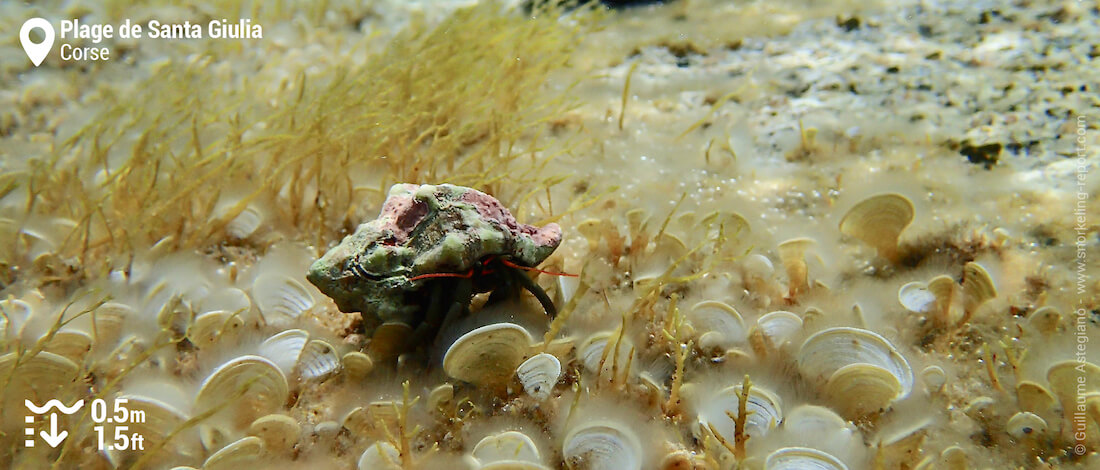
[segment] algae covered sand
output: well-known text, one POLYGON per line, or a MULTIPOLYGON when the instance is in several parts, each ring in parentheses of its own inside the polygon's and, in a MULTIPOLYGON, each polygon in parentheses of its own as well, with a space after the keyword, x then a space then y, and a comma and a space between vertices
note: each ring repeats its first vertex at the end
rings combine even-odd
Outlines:
POLYGON ((223 468, 494 468, 783 468, 784 463, 832 468, 1093 468, 1100 443, 1100 362, 1097 351, 1096 211, 1096 2, 727 2, 698 0, 626 9, 544 9, 474 2, 189 2, 184 5, 58 2, 2 5, 0 55, 0 386, 0 466, 8 468, 223 468), (404 330, 363 326, 359 313, 344 313, 304 279, 310 264, 359 225, 376 217, 390 185, 451 183, 491 193, 523 223, 561 225, 563 244, 540 268, 580 276, 535 275, 560 312, 552 324, 533 297, 507 305, 475 298, 472 317, 441 332, 432 359, 401 355, 387 344, 404 330), (238 41, 105 39, 113 60, 96 63, 61 60, 56 50, 35 68, 16 39, 23 21, 36 16, 106 23, 251 18, 264 37, 238 41), (142 450, 105 450, 90 403, 122 398, 144 415, 124 432, 142 436, 142 450), (49 432, 49 419, 27 424, 25 399, 41 405, 51 399, 88 405, 57 422, 69 435, 55 448, 25 432, 49 432), (458 374, 440 360, 452 345, 481 359, 458 374))

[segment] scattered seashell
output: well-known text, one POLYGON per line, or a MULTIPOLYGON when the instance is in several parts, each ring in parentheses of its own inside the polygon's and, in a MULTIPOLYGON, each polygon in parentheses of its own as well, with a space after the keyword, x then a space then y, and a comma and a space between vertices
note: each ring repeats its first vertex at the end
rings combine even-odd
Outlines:
POLYGON ((824 393, 839 409, 842 415, 854 418, 876 413, 884 409, 900 395, 902 391, 898 377, 884 368, 874 365, 862 363, 854 363, 842 367, 834 372, 829 378, 824 388, 824 393))
POLYGON ((626 337, 620 338, 618 331, 612 332, 603 331, 592 335, 578 348, 578 358, 588 372, 601 374, 609 374, 614 370, 624 369, 626 364, 632 360, 633 343, 626 337), (616 349, 616 342, 619 343, 616 349), (615 353, 617 348, 617 356, 615 353))
POLYGON ((400 470, 403 468, 400 453, 393 445, 388 442, 376 442, 367 448, 360 457, 358 461, 358 470, 400 470))
POLYGON ((223 334, 230 334, 240 329, 244 324, 240 317, 228 311, 220 310, 202 313, 196 317, 187 334, 189 340, 200 349, 211 346, 216 343, 223 334))
POLYGON ((731 306, 723 302, 717 301, 703 301, 694 305, 688 314, 688 318, 697 333, 703 334, 713 332, 718 334, 718 344, 714 345, 723 349, 727 349, 737 344, 743 343, 747 338, 747 334, 743 319, 739 312, 731 306))
POLYGON ((345 354, 342 359, 345 371, 352 380, 360 380, 370 374, 374 367, 373 360, 367 355, 361 352, 353 351, 345 354))
POLYGON ((294 319, 300 316, 314 306, 315 300, 304 285, 291 277, 276 273, 263 273, 256 278, 252 287, 252 295, 260 311, 268 321, 281 317, 294 319))
POLYGON ((786 447, 774 451, 765 459, 764 470, 847 470, 847 466, 837 458, 825 452, 811 448, 799 447, 786 447))
MULTIPOLYGON (((712 396, 706 395, 699 397, 701 402, 698 411, 700 429, 708 429, 712 426, 724 438, 732 443, 734 437, 735 423, 731 416, 736 419, 739 409, 739 395, 742 390, 741 384, 723 389, 712 396)), ((764 388, 757 386, 751 386, 746 403, 746 410, 748 414, 745 420, 745 431, 750 437, 757 438, 765 436, 783 421, 781 402, 778 396, 764 388)))
POLYGON ((1046 433, 1047 429, 1047 422, 1034 413, 1026 412, 1018 412, 1010 418, 1006 426, 1006 430, 1009 434, 1018 439, 1042 435, 1046 433))
POLYGON ((257 419, 250 425, 249 434, 258 437, 263 441, 265 449, 284 451, 291 449, 299 440, 301 433, 301 429, 297 421, 289 416, 281 414, 272 414, 257 419))
POLYGON ((900 304, 909 311, 915 313, 928 313, 934 310, 937 300, 936 295, 929 290, 927 283, 917 282, 909 282, 901 287, 898 292, 898 299, 900 304))
POLYGON ((527 469, 546 468, 542 463, 542 459, 537 447, 530 437, 518 431, 506 431, 487 436, 480 440, 471 452, 472 456, 481 464, 481 469, 527 469))
MULTIPOLYGON (((132 421, 130 430, 142 436, 147 441, 146 446, 156 445, 162 442, 186 422, 189 417, 184 411, 159 398, 130 394, 126 394, 117 396, 117 400, 126 400, 125 406, 132 413, 141 412, 145 418, 142 422, 132 421)), ((182 396, 184 392, 176 390, 167 390, 166 395, 178 394, 182 396)), ((166 384, 160 386, 169 387, 173 386, 166 384)))
POLYGON ((914 215, 914 206, 908 198, 898 194, 888 193, 870 197, 858 203, 849 210, 840 222, 840 230, 843 234, 860 239, 877 250, 879 255, 892 262, 897 262, 902 254, 898 246, 898 239, 903 230, 912 222, 914 215))
POLYGON ((394 357, 404 349, 404 345, 406 341, 411 335, 413 331, 412 327, 405 323, 396 322, 386 322, 380 325, 375 329, 368 345, 368 349, 370 356, 384 360, 394 357))
POLYGON ((370 436, 375 424, 371 422, 371 415, 367 408, 361 407, 356 407, 346 414, 342 421, 342 426, 350 431, 353 435, 362 436, 370 436))
POLYGON ((458 338, 445 353, 443 361, 444 371, 451 377, 478 385, 499 386, 508 382, 526 356, 533 340, 526 329, 511 323, 497 323, 475 329, 458 338))
POLYGON ((302 352, 298 362, 298 373, 302 379, 307 380, 319 381, 328 377, 337 371, 340 366, 340 359, 335 350, 331 345, 323 341, 317 340, 311 340, 305 347, 302 352))
POLYGON ((970 468, 969 462, 969 458, 965 450, 957 446, 952 446, 943 450, 940 455, 941 464, 935 468, 941 468, 949 470, 966 470, 970 468))
POLYGON ((963 272, 962 288, 964 297, 964 313, 968 319, 980 306, 997 295, 992 279, 987 271, 979 264, 975 262, 969 262, 964 265, 963 272))
POLYGON ((258 351, 260 355, 274 363, 284 375, 289 375, 294 369, 308 341, 309 335, 304 329, 292 329, 275 334, 260 344, 258 351))
POLYGON ((797 238, 782 242, 778 246, 778 252, 788 277, 789 287, 789 291, 788 296, 793 298, 800 294, 804 293, 809 289, 808 272, 808 267, 805 257, 805 252, 816 243, 813 239, 807 238, 797 238))
POLYGON ((1038 414, 1045 416, 1055 411, 1057 407, 1057 400, 1051 392, 1040 384, 1030 381, 1025 380, 1017 383, 1016 394, 1017 400, 1022 410, 1038 414))
POLYGON ((238 239, 243 239, 247 238, 256 231, 262 223, 264 218, 263 214, 258 208, 253 205, 249 204, 226 225, 226 232, 230 237, 238 239))
POLYGON ((203 464, 203 470, 237 470, 242 467, 247 468, 253 465, 259 458, 263 450, 263 441, 257 437, 250 436, 231 443, 209 457, 203 464))
POLYGON ((85 357, 91 349, 93 345, 93 338, 87 333, 77 330, 61 330, 56 333, 45 347, 46 351, 54 353, 67 358, 77 363, 82 363, 85 357))
POLYGON ((78 377, 80 368, 75 362, 63 356, 49 352, 43 351, 30 357, 25 357, 20 360, 18 353, 9 353, 0 357, 0 377, 11 377, 8 385, 15 396, 40 397, 56 398, 56 391, 73 383, 78 377))
POLYGON ((448 383, 445 383, 436 387, 429 393, 428 401, 429 409, 436 410, 454 401, 454 386, 448 383))
POLYGON ((794 313, 786 311, 775 311, 766 314, 757 319, 757 324, 750 336, 754 351, 763 356, 769 351, 781 348, 800 333, 804 325, 802 319, 794 313))
POLYGON ((1044 306, 1031 313, 1027 318, 1028 323, 1037 330, 1042 333, 1048 335, 1056 333, 1061 329, 1063 318, 1062 314, 1057 308, 1050 306, 1044 306))
POLYGON ((897 377, 902 389, 902 396, 906 396, 912 387, 913 378, 911 369, 908 362, 889 341, 876 333, 868 330, 846 327, 835 327, 818 332, 806 339, 801 348, 798 359, 799 369, 808 376, 823 382, 840 368, 846 365, 860 363, 875 365, 888 371, 897 377))
POLYGON ((945 384, 947 379, 945 370, 938 366, 932 365, 924 368, 921 372, 921 378, 929 390, 939 390, 945 384))
POLYGON ((562 373, 561 363, 555 356, 545 353, 539 353, 526 360, 516 369, 516 373, 527 394, 538 400, 543 400, 549 397, 562 373))
POLYGON ((240 412, 247 411, 259 415, 269 414, 282 407, 288 394, 288 384, 284 375, 274 363, 265 358, 258 356, 246 355, 231 360, 216 368, 203 382, 195 401, 196 412, 203 412, 230 402, 235 403, 231 410, 240 412))
POLYGON ((31 317, 33 310, 30 304, 20 299, 5 299, 0 302, 0 332, 7 338, 14 338, 18 336, 21 329, 27 319, 31 317))
POLYGON ((108 348, 114 345, 121 335, 124 324, 129 319, 135 318, 135 310, 130 306, 126 304, 115 302, 108 302, 103 304, 91 313, 92 317, 93 333, 97 347, 102 348, 108 348))
POLYGON ((600 470, 640 470, 642 463, 642 450, 640 442, 636 435, 628 427, 612 422, 598 422, 579 427, 569 432, 565 438, 562 452, 567 467, 571 469, 600 470))

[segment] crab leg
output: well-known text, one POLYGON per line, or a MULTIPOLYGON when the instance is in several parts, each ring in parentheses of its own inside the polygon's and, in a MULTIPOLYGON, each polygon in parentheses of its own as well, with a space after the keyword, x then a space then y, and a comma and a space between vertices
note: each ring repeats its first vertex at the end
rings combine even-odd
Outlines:
POLYGON ((551 300, 542 288, 538 285, 522 271, 509 266, 507 269, 511 270, 512 274, 517 278, 521 286, 531 293, 537 298, 547 314, 551 318, 556 318, 556 308, 551 300))

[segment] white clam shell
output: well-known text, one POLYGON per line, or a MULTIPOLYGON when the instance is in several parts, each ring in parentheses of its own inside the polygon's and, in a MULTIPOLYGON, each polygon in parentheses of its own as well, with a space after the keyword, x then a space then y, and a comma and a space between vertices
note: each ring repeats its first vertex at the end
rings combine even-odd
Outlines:
POLYGON ((901 393, 901 385, 896 375, 889 371, 878 366, 864 363, 854 363, 842 367, 830 376, 824 388, 824 393, 840 410, 844 414, 850 417, 858 417, 877 412, 887 407, 901 393))
POLYGON ((252 287, 252 294, 262 314, 269 320, 273 318, 297 318, 314 306, 315 301, 310 292, 302 283, 293 278, 276 273, 264 273, 256 278, 252 287))
POLYGON ((81 363, 93 346, 93 339, 91 335, 83 331, 75 330, 61 330, 54 335, 46 346, 45 350, 65 357, 77 363, 81 363))
POLYGON ((545 353, 540 353, 526 360, 517 368, 516 373, 527 394, 539 400, 547 399, 552 392, 554 386, 563 373, 560 361, 553 355, 545 353))
POLYGON ((369 375, 374 368, 374 363, 370 356, 358 351, 352 351, 345 354, 342 359, 342 363, 344 366, 345 373, 353 379, 359 380, 369 375))
POLYGON ((10 353, 0 357, 0 377, 11 377, 9 385, 14 390, 4 390, 15 395, 53 397, 57 390, 71 384, 78 377, 80 368, 75 362, 63 356, 49 352, 43 351, 31 357, 23 358, 17 365, 18 353, 10 353), (24 393, 22 388, 13 387, 25 387, 28 393, 24 393), (32 389, 37 394, 29 393, 32 389), (13 373, 12 368, 16 369, 13 373))
POLYGON ((530 464, 541 465, 541 457, 537 447, 530 437, 518 431, 507 431, 487 436, 480 440, 471 452, 472 456, 481 464, 481 468, 487 468, 488 465, 495 464, 494 468, 501 467, 506 464, 510 464, 514 467, 518 467, 524 464, 530 464))
POLYGON ((572 430, 564 439, 563 456, 568 467, 572 469, 601 470, 640 470, 642 463, 642 450, 639 438, 627 427, 615 422, 595 422, 572 430))
POLYGON ((263 451, 263 442, 260 438, 249 436, 241 439, 227 445, 209 457, 203 464, 203 470, 237 470, 250 467, 258 460, 263 451))
POLYGON ((775 348, 781 347, 800 333, 803 326, 803 321, 798 315, 788 311, 774 311, 761 316, 757 321, 757 329, 767 340, 775 348))
POLYGON ((286 400, 289 390, 287 380, 279 368, 268 359, 258 356, 246 355, 231 360, 216 368, 204 381, 195 400, 195 412, 203 412, 230 402, 229 410, 247 410, 260 415, 269 414, 282 407, 286 400))
POLYGON ((289 375, 294 369, 309 339, 309 334, 305 330, 297 329, 292 329, 275 334, 260 344, 258 351, 260 355, 268 359, 276 365, 284 375, 289 375))
POLYGON ((631 361, 633 345, 629 339, 624 337, 620 340, 617 332, 599 332, 586 339, 578 349, 578 356, 587 371, 594 373, 608 374, 615 370, 622 370, 627 363, 631 361), (618 355, 615 354, 616 346, 618 340, 618 355), (601 360, 604 362, 601 370, 601 360))
POLYGON ((316 340, 312 340, 304 348, 299 358, 298 371, 301 378, 307 380, 322 380, 328 377, 337 371, 340 366, 340 359, 334 347, 324 341, 316 340))
POLYGON ((912 222, 915 211, 913 204, 908 198, 898 194, 889 193, 872 196, 854 205, 843 218, 839 227, 842 233, 859 239, 877 249, 879 255, 892 261, 897 261, 901 254, 898 248, 898 239, 903 230, 912 222))
MULTIPOLYGON (((185 423, 189 416, 185 411, 167 402, 164 398, 133 394, 123 394, 116 398, 126 400, 125 406, 131 413, 140 412, 144 414, 144 420, 140 423, 135 421, 130 424, 130 430, 143 436, 146 441, 146 446, 158 444, 164 440, 167 436, 185 423)), ((165 397, 174 396, 183 397, 185 392, 163 382, 160 386, 170 388, 163 390, 165 397)))
POLYGON ((715 332, 721 335, 721 343, 715 346, 727 348, 744 342, 747 337, 747 333, 742 316, 731 306, 723 302, 715 301, 703 301, 694 305, 688 315, 688 319, 698 333, 703 334, 710 332, 715 332))
MULTIPOLYGON (((740 384, 720 390, 716 395, 703 399, 698 411, 700 426, 707 429, 711 426, 726 439, 732 442, 734 437, 735 424, 729 415, 738 416, 739 406, 739 394, 743 388, 740 384)), ((781 401, 775 394, 757 385, 750 388, 745 410, 749 413, 745 421, 745 431, 752 437, 758 438, 764 436, 783 421, 781 401)))
POLYGON ((376 442, 367 448, 360 457, 358 461, 358 470, 402 470, 400 452, 393 445, 388 442, 376 442))
POLYGON ((256 231, 260 226, 264 220, 264 216, 261 210, 253 205, 248 205, 235 217, 226 225, 226 231, 231 237, 239 239, 245 239, 256 231))
POLYGON ((533 340, 527 330, 518 325, 510 323, 497 323, 480 327, 465 334, 456 340, 447 351, 443 360, 444 371, 451 377, 478 385, 500 386, 510 380, 516 369, 527 355, 533 340))
POLYGON ((0 331, 1 337, 12 338, 18 336, 20 330, 25 323, 27 319, 31 317, 33 310, 30 304, 20 299, 5 299, 0 302, 0 331))
POLYGON ((869 364, 883 369, 895 376, 900 386, 899 398, 907 396, 912 389, 914 378, 908 361, 890 342, 878 334, 868 330, 846 327, 835 327, 818 332, 806 339, 800 350, 798 358, 798 368, 804 376, 823 385, 840 369, 851 364, 869 364))
POLYGON ((906 309, 914 313, 927 313, 932 311, 936 304, 937 299, 935 294, 929 290, 927 284, 922 282, 909 282, 901 287, 898 292, 898 299, 900 304, 906 309))
POLYGON ((819 450, 802 447, 789 447, 779 449, 773 452, 765 459, 764 470, 847 470, 847 466, 834 456, 819 450))
POLYGON ((1009 434, 1018 439, 1022 439, 1029 436, 1038 436, 1046 433, 1047 429, 1047 422, 1034 413, 1028 412, 1018 412, 1010 418, 1006 426, 1006 430, 1009 434))
POLYGON ((301 435, 301 428, 297 421, 289 416, 280 414, 272 414, 257 419, 250 425, 249 434, 258 437, 264 442, 265 449, 284 451, 291 449, 298 441, 301 435))
POLYGON ((244 326, 244 322, 239 316, 229 311, 220 310, 205 312, 197 316, 191 325, 188 334, 188 339, 200 349, 213 345, 224 335, 229 335, 239 330, 244 326))

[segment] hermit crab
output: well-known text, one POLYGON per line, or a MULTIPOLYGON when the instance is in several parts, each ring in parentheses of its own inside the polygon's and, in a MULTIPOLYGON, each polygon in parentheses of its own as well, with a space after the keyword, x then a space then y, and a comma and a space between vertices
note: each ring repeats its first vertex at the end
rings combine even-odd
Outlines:
POLYGON ((537 298, 548 315, 554 316, 555 308, 548 296, 528 275, 526 271, 546 272, 534 268, 554 252, 561 240, 561 229, 553 222, 541 228, 520 223, 492 196, 474 189, 447 184, 433 185, 395 184, 390 190, 377 219, 364 223, 311 265, 307 279, 334 300, 341 312, 362 312, 364 332, 369 335, 381 324, 406 324, 411 331, 403 346, 417 346, 434 338, 442 326, 469 314, 470 303, 476 294, 490 292, 488 302, 515 297, 525 289, 537 298))

